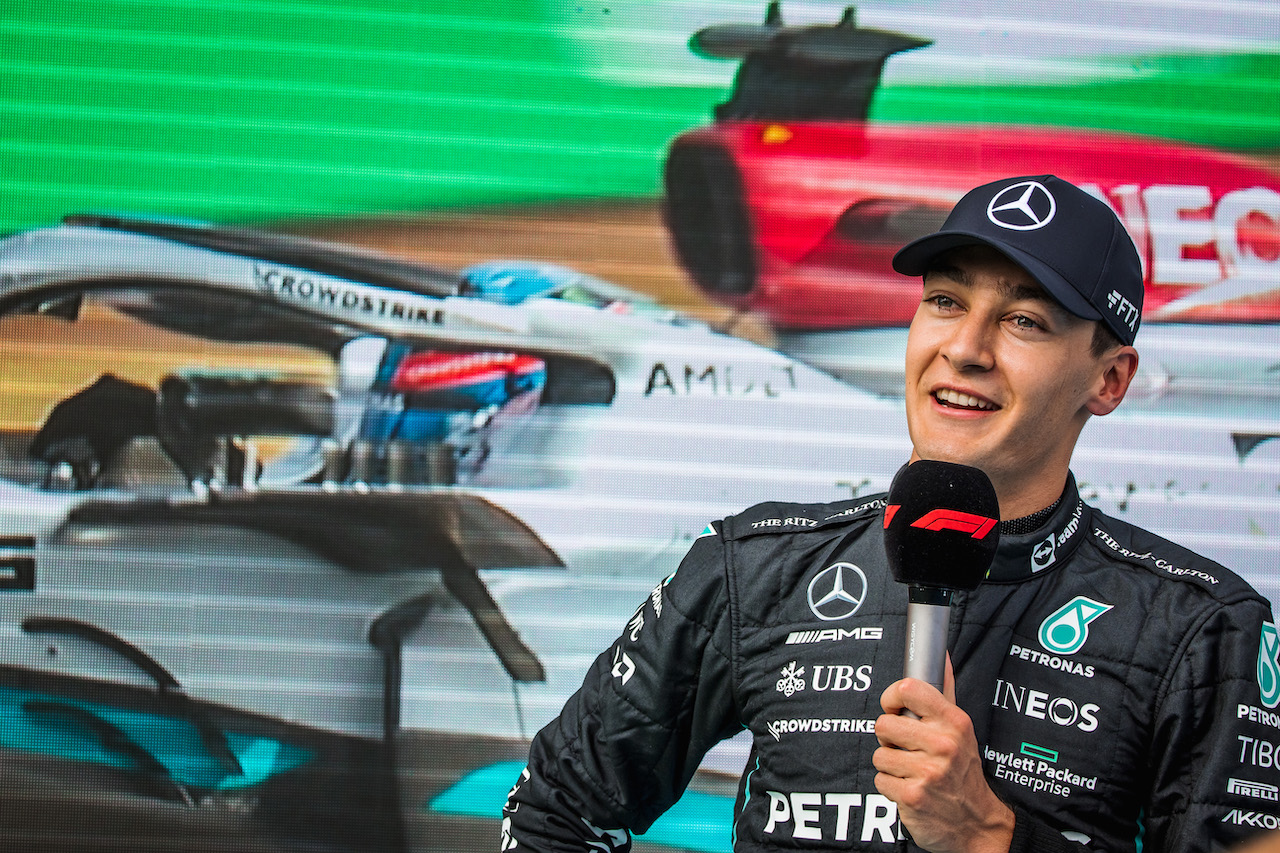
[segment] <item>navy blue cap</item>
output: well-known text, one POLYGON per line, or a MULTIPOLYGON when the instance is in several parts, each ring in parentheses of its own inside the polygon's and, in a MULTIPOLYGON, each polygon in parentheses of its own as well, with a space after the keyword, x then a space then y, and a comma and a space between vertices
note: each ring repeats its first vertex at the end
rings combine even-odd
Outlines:
POLYGON ((1120 220, 1107 204, 1068 182, 1052 175, 1006 178, 972 189, 957 203, 938 231, 908 243, 893 257, 893 268, 904 275, 923 275, 934 257, 948 249, 980 243, 993 247, 1020 265, 1068 311, 1085 319, 1101 321, 1125 344, 1133 344, 1140 321, 1143 301, 1143 274, 1136 248, 1120 220))

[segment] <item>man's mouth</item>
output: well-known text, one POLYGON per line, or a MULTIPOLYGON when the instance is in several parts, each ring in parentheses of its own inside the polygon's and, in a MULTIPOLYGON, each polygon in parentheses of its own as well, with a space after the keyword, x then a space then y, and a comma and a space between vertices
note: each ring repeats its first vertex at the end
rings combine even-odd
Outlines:
POLYGON ((934 392, 934 397, 938 402, 946 407, 976 411, 993 411, 998 408, 995 404, 952 389, 943 388, 934 392))

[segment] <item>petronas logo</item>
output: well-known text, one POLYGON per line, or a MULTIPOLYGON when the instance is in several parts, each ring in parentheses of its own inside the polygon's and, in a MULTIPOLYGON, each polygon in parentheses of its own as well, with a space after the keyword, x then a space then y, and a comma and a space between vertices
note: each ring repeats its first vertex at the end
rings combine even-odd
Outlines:
POLYGON ((1268 708, 1275 708, 1280 702, 1280 639, 1277 635, 1277 629, 1274 623, 1263 623, 1262 627, 1257 672, 1261 701, 1268 708))
POLYGON ((1091 622, 1114 607, 1082 596, 1077 596, 1045 619, 1040 626, 1039 641, 1047 651, 1064 655, 1071 655, 1079 651, 1088 638, 1088 627, 1091 622))

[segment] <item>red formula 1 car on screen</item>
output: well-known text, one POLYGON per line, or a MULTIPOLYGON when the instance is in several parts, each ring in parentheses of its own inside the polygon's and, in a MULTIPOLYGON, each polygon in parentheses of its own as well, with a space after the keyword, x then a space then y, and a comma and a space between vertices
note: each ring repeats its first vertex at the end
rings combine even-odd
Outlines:
POLYGON ((828 330, 904 326, 918 304, 918 284, 891 271, 890 258, 904 242, 936 229, 956 200, 970 187, 1003 177, 1052 173, 1081 185, 1116 209, 1139 248, 1147 274, 1146 320, 1171 323, 1273 323, 1280 318, 1280 176, 1254 160, 1184 143, 1112 132, 1008 125, 896 124, 867 121, 868 107, 888 57, 932 43, 916 36, 857 26, 852 8, 833 25, 785 26, 774 2, 763 24, 712 26, 695 33, 690 46, 701 55, 742 60, 731 99, 717 108, 714 124, 686 132, 672 142, 665 170, 668 224, 680 259, 702 289, 718 301, 763 314, 784 337, 828 330))

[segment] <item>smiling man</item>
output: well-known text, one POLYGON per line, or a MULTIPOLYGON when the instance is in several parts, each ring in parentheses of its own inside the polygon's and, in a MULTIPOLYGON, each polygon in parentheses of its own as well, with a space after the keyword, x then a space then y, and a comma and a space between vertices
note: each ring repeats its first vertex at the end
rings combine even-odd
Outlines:
POLYGON ((981 467, 993 481, 1006 519, 1043 509, 1059 497, 1077 438, 1089 416, 1109 414, 1121 401, 1137 368, 1138 356, 1133 346, 1143 297, 1141 264, 1129 238, 1107 206, 1067 183, 1049 176, 1000 183, 966 196, 939 232, 909 244, 894 258, 897 271, 924 277, 924 295, 910 330, 906 360, 906 405, 915 458, 945 459, 981 467))
POLYGON ((977 188, 962 198, 939 231, 905 246, 893 261, 898 272, 922 278, 922 300, 911 325, 906 352, 906 410, 914 460, 933 459, 978 466, 990 477, 1000 503, 1000 544, 986 581, 953 597, 946 689, 901 676, 907 592, 893 580, 885 557, 883 496, 832 504, 763 504, 710 525, 677 570, 642 603, 617 642, 597 658, 582 687, 532 743, 529 764, 504 808, 503 850, 623 850, 680 796, 708 748, 745 727, 752 732, 752 752, 739 787, 732 842, 738 851, 825 849, 887 850, 905 844, 929 851, 1131 850, 1202 851, 1225 848, 1280 822, 1280 649, 1269 604, 1228 569, 1084 504, 1070 471, 1071 455, 1085 422, 1120 405, 1138 366, 1135 342, 1142 306, 1142 272, 1134 245, 1108 206, 1063 180, 1048 175, 1007 179, 977 188))

